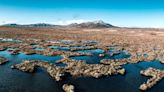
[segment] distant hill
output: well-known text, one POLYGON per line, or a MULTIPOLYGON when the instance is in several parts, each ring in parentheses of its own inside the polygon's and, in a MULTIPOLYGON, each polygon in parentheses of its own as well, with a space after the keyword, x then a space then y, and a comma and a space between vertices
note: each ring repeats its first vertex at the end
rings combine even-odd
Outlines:
POLYGON ((18 24, 13 24, 15 23, 11 24, 5 24, 1 26, 13 26, 11 27, 21 26, 18 24))
POLYGON ((26 25, 14 24, 7 24, 1 26, 5 26, 18 27, 53 27, 57 25, 53 25, 44 23, 39 23, 37 24, 30 24, 26 25))
POLYGON ((7 24, 1 26, 4 26, 19 27, 66 27, 81 28, 106 28, 117 27, 110 24, 106 23, 102 21, 94 21, 92 22, 86 22, 78 24, 79 23, 75 23, 67 25, 56 25, 43 23, 33 24, 26 25, 14 24, 7 24))
POLYGON ((102 21, 94 21, 92 22, 88 22, 80 23, 81 24, 74 23, 67 26, 71 27, 84 28, 107 28, 116 27, 112 25, 104 22, 102 21))
POLYGON ((37 23, 39 24, 34 24, 26 25, 24 26, 35 27, 53 27, 57 25, 48 24, 44 23, 37 23))

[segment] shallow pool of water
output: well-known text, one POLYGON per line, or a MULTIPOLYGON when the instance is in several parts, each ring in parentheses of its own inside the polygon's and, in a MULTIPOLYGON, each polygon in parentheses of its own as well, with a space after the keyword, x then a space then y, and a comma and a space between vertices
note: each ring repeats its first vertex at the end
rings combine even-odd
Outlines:
MULTIPOLYGON (((13 70, 9 67, 12 65, 20 62, 25 59, 32 59, 37 60, 39 59, 54 63, 56 60, 60 60, 62 58, 60 57, 51 57, 40 55, 35 54, 33 55, 25 55, 22 53, 18 55, 10 55, 9 52, 5 51, 0 51, 0 56, 3 56, 10 60, 6 63, 2 65, 0 65, 0 92, 63 92, 62 89, 62 85, 65 83, 71 84, 75 85, 75 92, 140 92, 139 87, 143 82, 146 82, 149 77, 147 77, 140 75, 140 70, 146 69, 149 67, 157 68, 159 69, 163 69, 164 71, 164 65, 157 61, 153 62, 143 62, 136 64, 130 64, 122 66, 126 69, 126 73, 124 76, 118 75, 105 77, 98 79, 93 78, 89 77, 83 77, 75 78, 70 76, 66 77, 66 79, 59 82, 57 82, 48 75, 45 69, 41 68, 37 68, 37 71, 34 73, 25 73, 15 69, 13 70)), ((145 92, 162 92, 162 91, 164 87, 164 81, 162 80, 156 85, 152 88, 145 92)), ((95 62, 96 58, 94 59, 93 57, 93 62, 95 62)))
POLYGON ((94 49, 92 50, 81 50, 78 52, 83 52, 96 54, 100 54, 104 53, 104 50, 98 49, 94 49))
POLYGON ((99 56, 100 53, 101 55, 104 51, 100 49, 96 49, 94 50, 83 50, 78 52, 82 52, 91 53, 94 55, 90 56, 79 56, 71 57, 72 59, 79 60, 83 60, 87 62, 85 63, 92 64, 96 64, 101 63, 99 62, 103 59, 120 59, 129 58, 130 56, 131 55, 124 53, 126 52, 120 52, 122 53, 112 56, 110 56, 110 53, 114 53, 111 51, 107 53, 106 53, 104 57, 99 56))
POLYGON ((99 61, 103 59, 103 57, 99 57, 98 55, 94 55, 92 56, 81 56, 71 57, 72 59, 79 60, 84 60, 86 63, 91 64, 97 64, 101 62, 99 61))
POLYGON ((26 55, 22 53, 21 53, 17 55, 12 55, 7 51, 0 51, 0 56, 2 56, 6 58, 10 61, 14 61, 16 63, 22 62, 22 60, 38 60, 47 61, 53 63, 58 60, 62 59, 64 57, 58 56, 47 56, 36 54, 30 55, 26 55))
MULTIPOLYGON (((124 76, 120 75, 116 75, 107 77, 105 77, 98 79, 92 78, 90 77, 70 78, 70 80, 63 81, 72 84, 74 84, 76 88, 77 87, 76 91, 79 92, 142 92, 139 90, 139 86, 144 82, 146 82, 149 77, 144 76, 140 75, 140 71, 149 67, 157 68, 160 69, 164 69, 164 65, 157 61, 153 62, 143 62, 136 64, 130 64, 123 66, 126 70, 126 74, 124 76)), ((152 88, 144 92, 163 92, 164 84, 164 80, 162 80, 158 83, 152 88)))
POLYGON ((0 42, 18 42, 19 43, 23 41, 11 39, 0 39, 0 42))
POLYGON ((40 48, 36 47, 38 48, 34 48, 34 50, 41 51, 46 50, 44 48, 40 48))
POLYGON ((53 46, 49 46, 49 48, 56 49, 57 50, 70 51, 70 48, 69 47, 65 47, 53 46))

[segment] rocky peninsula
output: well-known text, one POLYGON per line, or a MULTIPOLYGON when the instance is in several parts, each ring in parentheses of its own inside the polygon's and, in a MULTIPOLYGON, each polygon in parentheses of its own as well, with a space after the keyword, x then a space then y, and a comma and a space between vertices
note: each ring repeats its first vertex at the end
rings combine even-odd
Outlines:
POLYGON ((161 70, 150 67, 151 68, 149 68, 145 70, 140 71, 141 74, 145 76, 149 76, 153 78, 148 79, 146 83, 145 81, 142 85, 140 85, 139 89, 142 90, 146 90, 152 87, 157 84, 157 82, 164 78, 164 70, 161 70))

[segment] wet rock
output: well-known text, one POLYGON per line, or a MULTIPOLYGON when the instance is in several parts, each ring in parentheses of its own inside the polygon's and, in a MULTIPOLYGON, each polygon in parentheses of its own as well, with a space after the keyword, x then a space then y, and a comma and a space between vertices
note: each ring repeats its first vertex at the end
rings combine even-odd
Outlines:
POLYGON ((64 91, 65 92, 74 92, 75 87, 72 85, 64 84, 62 87, 64 91))

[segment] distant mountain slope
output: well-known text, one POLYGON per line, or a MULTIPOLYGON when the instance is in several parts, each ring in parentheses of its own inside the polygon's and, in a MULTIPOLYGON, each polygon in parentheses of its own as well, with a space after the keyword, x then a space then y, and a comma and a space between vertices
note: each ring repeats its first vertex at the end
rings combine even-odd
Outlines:
POLYGON ((116 27, 112 25, 104 22, 102 21, 94 21, 92 22, 88 22, 80 23, 81 24, 74 23, 67 26, 73 27, 82 28, 107 28, 116 27))
POLYGON ((24 26, 35 27, 53 27, 57 25, 48 24, 44 23, 37 23, 39 24, 34 24, 26 25, 24 26))
POLYGON ((106 28, 117 27, 110 24, 106 23, 102 21, 94 21, 92 22, 86 22, 78 24, 79 23, 75 23, 67 25, 55 25, 43 23, 33 24, 26 25, 12 24, 6 24, 2 26, 4 26, 19 27, 67 27, 82 28, 106 28))
POLYGON ((21 26, 18 24, 13 24, 15 23, 11 24, 5 24, 1 26, 13 26, 11 27, 21 26))
POLYGON ((1 26, 5 26, 18 27, 53 27, 57 25, 53 25, 44 23, 39 23, 37 24, 30 24, 26 25, 14 24, 7 24, 1 26))

